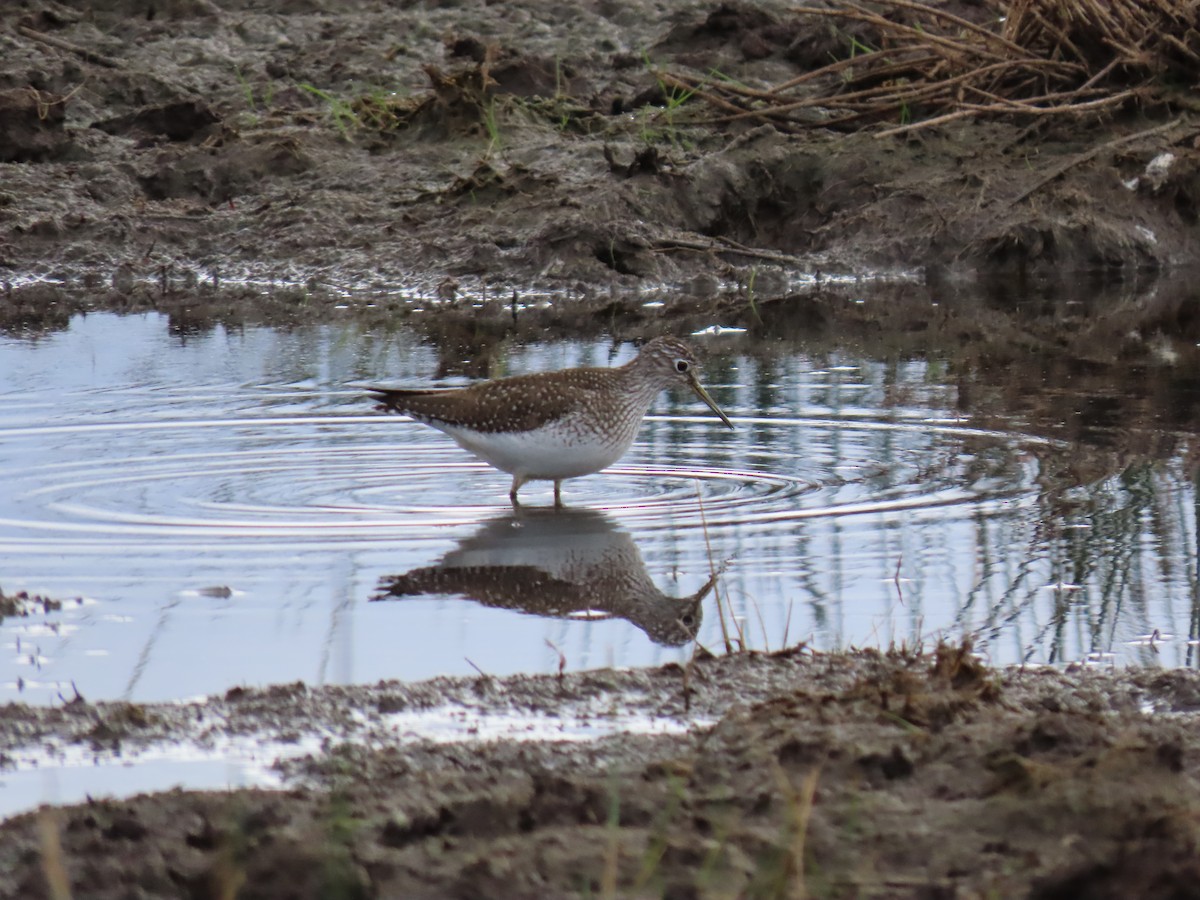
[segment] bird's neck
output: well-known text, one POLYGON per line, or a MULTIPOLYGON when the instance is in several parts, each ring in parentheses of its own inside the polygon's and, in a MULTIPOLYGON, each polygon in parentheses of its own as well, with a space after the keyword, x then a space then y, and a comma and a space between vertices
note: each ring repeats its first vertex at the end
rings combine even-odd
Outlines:
POLYGON ((619 369, 623 377, 625 394, 630 401, 643 409, 648 409, 658 394, 671 385, 673 380, 657 377, 654 368, 647 368, 644 360, 636 358, 619 369))

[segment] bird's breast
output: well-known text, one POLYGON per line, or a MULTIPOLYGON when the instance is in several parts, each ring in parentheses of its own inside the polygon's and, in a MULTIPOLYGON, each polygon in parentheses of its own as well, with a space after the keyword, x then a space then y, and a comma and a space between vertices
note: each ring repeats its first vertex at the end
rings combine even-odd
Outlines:
POLYGON ((632 441, 633 434, 603 434, 587 428, 576 427, 569 419, 526 431, 482 433, 450 425, 436 426, 464 448, 489 464, 510 474, 536 479, 564 479, 594 473, 610 465, 622 456, 632 441))

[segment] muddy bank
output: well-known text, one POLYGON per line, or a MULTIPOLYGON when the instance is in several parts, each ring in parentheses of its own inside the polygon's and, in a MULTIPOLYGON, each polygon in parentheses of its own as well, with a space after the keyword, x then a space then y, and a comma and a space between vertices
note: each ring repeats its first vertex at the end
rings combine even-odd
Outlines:
POLYGON ((66 879, 80 897, 242 896, 621 897, 814 896, 849 897, 1020 896, 1054 897, 1179 896, 1196 878, 1193 829, 1200 751, 1193 720, 1200 707, 1200 676, 1191 671, 989 670, 962 648, 943 646, 930 655, 898 652, 815 655, 803 650, 697 659, 687 667, 506 679, 486 678, 348 688, 237 690, 203 705, 89 704, 80 697, 53 711, 9 706, 0 721, 3 752, 46 740, 83 741, 103 753, 122 746, 131 759, 155 741, 193 739, 207 730, 327 736, 326 752, 281 764, 287 791, 173 792, 18 816, 0 826, 0 897, 49 897, 48 879, 66 879), (406 740, 388 726, 388 714, 443 705, 462 708, 470 721, 494 714, 642 714, 691 726, 688 732, 559 742, 509 740, 457 743, 406 740))
MULTIPOLYGON (((479 295, 515 284, 590 292, 645 283, 747 278, 771 267, 843 271, 879 267, 958 272, 1159 268, 1197 257, 1197 129, 1192 114, 1127 105, 1102 118, 1024 122, 962 120, 896 137, 813 128, 779 130, 750 119, 715 123, 713 107, 667 88, 666 75, 767 88, 802 74, 852 45, 824 19, 796 17, 785 3, 750 6, 706 2, 618 5, 428 4, 143 0, 98 4, 27 1, 4 10, 0 62, 0 266, 18 283, 31 273, 122 296, 138 276, 217 282, 246 278, 351 287, 403 284, 479 295)), ((985 7, 957 10, 984 21, 985 7)))

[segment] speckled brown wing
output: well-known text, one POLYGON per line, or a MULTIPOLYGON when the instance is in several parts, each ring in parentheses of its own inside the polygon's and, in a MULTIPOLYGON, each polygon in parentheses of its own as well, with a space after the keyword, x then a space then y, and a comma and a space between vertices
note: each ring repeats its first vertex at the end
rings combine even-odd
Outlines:
POLYGON ((451 568, 435 566, 416 569, 404 574, 383 579, 373 601, 428 594, 458 594, 489 606, 540 615, 562 616, 587 607, 580 585, 554 577, 539 567, 500 565, 451 568))
POLYGON ((469 428, 484 433, 531 431, 567 415, 586 402, 592 394, 613 378, 616 370, 584 368, 511 377, 484 382, 459 389, 437 390, 416 390, 371 388, 370 393, 383 409, 409 415, 419 420, 469 428))

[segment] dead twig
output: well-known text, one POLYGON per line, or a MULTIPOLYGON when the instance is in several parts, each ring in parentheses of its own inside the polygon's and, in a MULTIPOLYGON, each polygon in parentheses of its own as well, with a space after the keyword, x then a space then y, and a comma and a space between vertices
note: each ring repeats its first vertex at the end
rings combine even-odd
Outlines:
POLYGON ((1163 133, 1168 132, 1180 126, 1184 120, 1177 120, 1105 142, 1062 162, 1014 198, 1008 201, 1006 205, 1011 207, 1023 201, 1034 193, 1072 168, 1089 161, 1104 152, 1163 133))
POLYGON ((114 58, 106 56, 86 48, 56 37, 42 33, 23 25, 16 25, 16 32, 30 39, 58 49, 73 53, 89 62, 110 68, 124 68, 124 63, 114 58))
POLYGON ((708 242, 692 240, 668 238, 661 238, 655 241, 654 249, 658 251, 685 250, 709 253, 732 253, 743 256, 791 266, 803 265, 804 261, 797 257, 785 254, 748 247, 732 240, 721 238, 708 242))
POLYGON ((916 0, 875 0, 871 8, 850 0, 834 8, 797 7, 795 14, 854 23, 872 36, 852 41, 856 52, 865 41, 875 47, 819 67, 766 89, 702 79, 676 73, 661 76, 664 83, 689 90, 720 114, 704 121, 709 124, 757 120, 781 130, 812 127, 845 128, 900 118, 902 123, 878 131, 882 138, 967 118, 1032 118, 1101 115, 1135 99, 1147 108, 1188 102, 1175 86, 1182 77, 1191 80, 1200 57, 1200 4, 1187 0, 1077 0, 988 0, 983 12, 994 11, 993 21, 974 21, 916 0))
POLYGON ((812 15, 851 19, 874 25, 892 34, 912 39, 923 45, 936 47, 966 56, 982 56, 997 60, 1005 59, 1003 55, 984 46, 970 44, 890 20, 882 16, 858 7, 844 9, 798 8, 795 12, 812 15))

